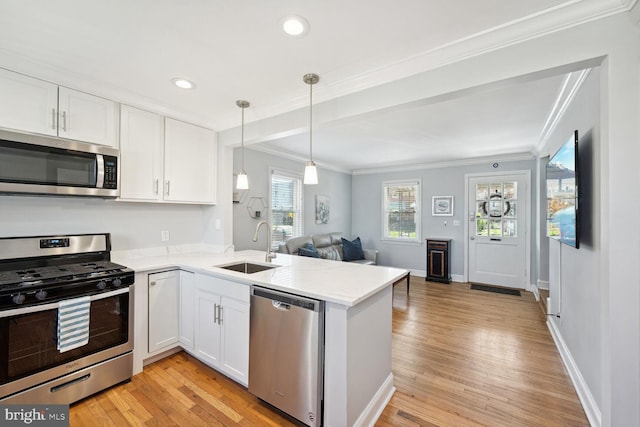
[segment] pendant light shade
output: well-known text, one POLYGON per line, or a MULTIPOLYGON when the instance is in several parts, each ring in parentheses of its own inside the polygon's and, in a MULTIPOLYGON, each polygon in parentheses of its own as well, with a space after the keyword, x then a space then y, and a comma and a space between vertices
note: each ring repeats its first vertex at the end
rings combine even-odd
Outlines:
POLYGON ((241 190, 249 190, 248 179, 246 172, 244 168, 244 109, 250 106, 250 103, 247 101, 241 100, 236 101, 237 106, 242 109, 242 115, 241 138, 241 171, 237 177, 236 189, 241 190))
POLYGON ((310 114, 309 137, 309 160, 306 164, 305 169, 303 183, 306 185, 314 185, 318 184, 318 180, 317 169, 314 161, 312 155, 312 104, 313 106, 312 97, 312 89, 313 85, 319 82, 319 76, 315 74, 307 74, 302 77, 304 82, 309 85, 310 89, 310 105, 309 110, 310 114))

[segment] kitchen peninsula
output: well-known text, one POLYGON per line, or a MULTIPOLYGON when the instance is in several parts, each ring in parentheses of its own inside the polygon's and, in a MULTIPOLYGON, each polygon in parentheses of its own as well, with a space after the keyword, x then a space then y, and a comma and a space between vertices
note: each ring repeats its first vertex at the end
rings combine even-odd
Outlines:
POLYGON ((392 284, 408 274, 406 270, 377 266, 370 266, 280 254, 272 262, 274 268, 247 274, 220 268, 239 262, 267 265, 264 251, 243 251, 220 254, 203 252, 176 253, 167 254, 114 253, 112 259, 136 270, 134 374, 140 372, 144 364, 152 362, 182 348, 199 359, 246 386, 248 382, 249 293, 251 284, 325 301, 324 398, 324 426, 373 425, 395 390, 391 368, 392 304, 392 284), (212 337, 208 335, 211 325, 198 327, 216 316, 202 313, 210 304, 219 305, 219 312, 229 313, 229 320, 225 320, 225 328, 234 320, 236 329, 228 333, 230 350, 216 352, 207 347, 212 337), (167 272, 175 275, 168 295, 158 296, 167 272), (154 319, 159 319, 161 335, 171 330, 172 317, 176 332, 154 340, 154 319), (154 306, 160 309, 161 317, 153 317, 154 306), (236 360, 224 361, 227 352, 236 360), (218 299, 209 304, 214 293, 218 299), (225 307, 224 298, 231 302, 225 307))

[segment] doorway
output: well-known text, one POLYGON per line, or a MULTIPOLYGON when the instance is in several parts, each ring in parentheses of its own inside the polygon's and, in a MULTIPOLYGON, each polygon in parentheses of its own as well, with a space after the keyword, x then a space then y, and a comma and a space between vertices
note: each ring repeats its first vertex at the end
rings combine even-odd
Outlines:
POLYGON ((466 174, 466 212, 468 212, 467 226, 465 230, 465 279, 469 282, 521 289, 528 289, 530 280, 529 238, 529 209, 531 186, 530 171, 510 171, 510 172, 487 174, 466 174))

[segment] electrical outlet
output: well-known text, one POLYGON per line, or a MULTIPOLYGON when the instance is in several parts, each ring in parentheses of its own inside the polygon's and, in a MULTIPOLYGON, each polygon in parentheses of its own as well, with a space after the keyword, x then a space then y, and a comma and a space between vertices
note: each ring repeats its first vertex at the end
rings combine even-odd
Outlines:
POLYGON ((169 232, 168 230, 165 230, 161 231, 161 240, 162 242, 166 242, 170 240, 169 232))
POLYGON ((220 230, 221 228, 221 220, 217 218, 216 220, 215 218, 215 228, 216 230, 220 230))

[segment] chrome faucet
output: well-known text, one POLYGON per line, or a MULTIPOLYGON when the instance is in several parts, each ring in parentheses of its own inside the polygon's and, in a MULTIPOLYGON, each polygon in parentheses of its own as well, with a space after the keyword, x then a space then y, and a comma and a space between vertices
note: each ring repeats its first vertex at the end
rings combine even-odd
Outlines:
POLYGON ((266 220, 262 220, 257 224, 255 232, 252 241, 257 242, 258 237, 258 233, 262 225, 266 225, 267 233, 267 242, 265 262, 271 262, 272 259, 276 258, 276 253, 271 250, 271 228, 266 220))

